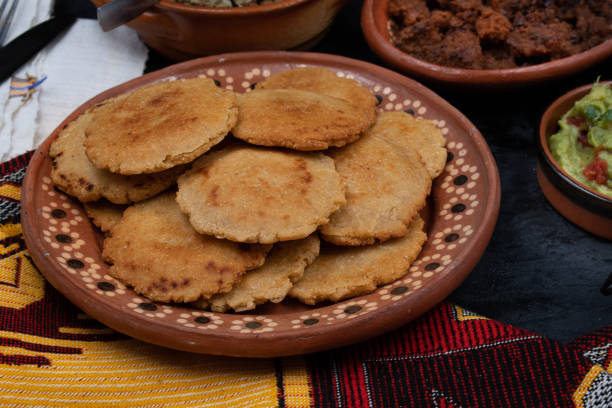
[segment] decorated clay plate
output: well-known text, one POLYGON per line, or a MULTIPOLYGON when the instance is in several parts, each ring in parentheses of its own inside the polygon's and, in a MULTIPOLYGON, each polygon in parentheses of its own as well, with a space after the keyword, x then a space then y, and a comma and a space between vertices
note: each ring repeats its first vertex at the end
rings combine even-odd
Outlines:
POLYGON ((82 310, 115 330, 145 341, 177 349, 200 353, 252 357, 282 356, 324 350, 360 341, 396 328, 419 316, 442 300, 464 280, 480 258, 491 236, 498 214, 500 199, 500 182, 495 162, 486 143, 476 128, 459 112, 431 91, 414 81, 381 67, 343 57, 311 53, 253 52, 221 55, 194 60, 148 74, 99 94, 73 112, 38 149, 33 157, 24 180, 22 220, 26 242, 34 261, 49 282, 82 310), (215 79, 219 86, 239 92, 250 92, 254 84, 277 72, 304 65, 329 67, 341 76, 355 79, 371 89, 380 101, 379 108, 385 111, 400 110, 433 120, 447 138, 448 158, 445 170, 435 181, 426 212, 428 240, 420 255, 403 278, 370 294, 335 303, 309 307, 287 299, 278 305, 264 305, 246 313, 216 313, 193 309, 183 305, 152 303, 107 274, 108 266, 101 258, 101 235, 86 216, 80 203, 55 189, 49 176, 51 164, 48 154, 49 146, 62 128, 93 104, 129 91, 146 84, 178 78, 203 76, 215 79))

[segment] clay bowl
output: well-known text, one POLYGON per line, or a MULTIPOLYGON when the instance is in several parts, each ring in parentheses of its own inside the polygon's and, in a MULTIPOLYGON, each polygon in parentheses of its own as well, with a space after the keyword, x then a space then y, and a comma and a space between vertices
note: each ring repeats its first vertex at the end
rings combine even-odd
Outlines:
MULTIPOLYGON (((165 0, 161 0, 149 10, 127 24, 137 32, 143 41, 162 55, 177 61, 191 59, 196 57, 236 51, 271 50, 305 50, 313 46, 324 36, 336 15, 348 0, 285 0, 280 2, 257 6, 226 8, 217 8, 187 5, 165 0)), ((91 0, 97 7, 111 0, 91 0)))
POLYGON ((392 71, 364 62, 326 54, 295 52, 262 52, 217 55, 185 62, 140 77, 97 95, 70 114, 37 150, 29 164, 22 191, 22 223, 26 242, 33 260, 48 281, 83 311, 115 330, 145 341, 176 349, 200 353, 249 357, 266 357, 308 353, 354 343, 396 328, 421 315, 448 296, 467 276, 483 254, 495 226, 500 204, 500 183, 496 164, 484 138, 468 119, 444 100, 420 84, 392 71), (151 303, 107 274, 108 266, 101 258, 100 235, 85 214, 80 203, 53 188, 50 177, 51 161, 48 155, 49 147, 62 128, 92 105, 150 83, 180 78, 202 76, 215 79, 220 86, 239 92, 250 92, 252 86, 272 74, 302 65, 328 67, 343 76, 355 79, 376 93, 381 110, 401 110, 432 120, 446 137, 448 154, 446 167, 434 183, 426 211, 428 241, 404 277, 369 294, 330 304, 323 304, 312 307, 286 300, 278 304, 263 305, 245 313, 213 313, 178 304, 151 303))
POLYGON ((577 101, 589 92, 593 85, 585 85, 569 92, 555 100, 545 112, 540 123, 537 144, 539 152, 537 170, 537 178, 543 193, 553 207, 566 218, 580 227, 596 235, 606 239, 612 240, 612 198, 607 197, 588 187, 573 178, 558 165, 552 155, 548 146, 548 138, 558 130, 558 121, 573 105, 577 101))
POLYGON ((493 70, 472 70, 436 65, 414 57, 398 49, 390 42, 389 19, 387 13, 389 0, 365 0, 363 5, 361 19, 362 29, 366 40, 372 50, 389 65, 402 72, 420 79, 437 84, 463 88, 470 86, 470 91, 477 91, 493 89, 507 89, 519 86, 525 86, 561 78, 588 68, 612 55, 612 39, 579 54, 545 63, 517 68, 493 70), (481 87, 474 88, 474 84, 481 87))

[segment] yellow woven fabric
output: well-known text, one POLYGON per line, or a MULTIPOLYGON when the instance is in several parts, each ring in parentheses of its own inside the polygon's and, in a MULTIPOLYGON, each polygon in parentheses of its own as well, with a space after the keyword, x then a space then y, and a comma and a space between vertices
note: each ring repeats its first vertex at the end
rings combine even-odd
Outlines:
POLYGON ((24 243, 19 218, 20 178, 11 173, 0 180, 0 314, 0 407, 245 407, 275 407, 280 406, 305 408, 311 406, 306 365, 302 358, 280 359, 243 359, 208 356, 176 351, 149 344, 120 335, 82 313, 46 282, 31 261, 24 243))
MULTIPOLYGON (((3 332, 2 337, 15 338, 28 343, 46 344, 80 348, 81 354, 63 354, 43 353, 51 362, 51 366, 3 366, 0 372, 0 406, 25 406, 40 405, 52 407, 109 407, 146 407, 169 406, 198 407, 202 406, 219 407, 249 406, 254 407, 274 407, 277 403, 276 380, 273 361, 267 360, 244 360, 196 355, 169 350, 133 340, 88 342, 64 340, 60 341, 32 336, 3 332)), ((1 347, 2 354, 17 354, 34 355, 41 354, 18 347, 1 347)))

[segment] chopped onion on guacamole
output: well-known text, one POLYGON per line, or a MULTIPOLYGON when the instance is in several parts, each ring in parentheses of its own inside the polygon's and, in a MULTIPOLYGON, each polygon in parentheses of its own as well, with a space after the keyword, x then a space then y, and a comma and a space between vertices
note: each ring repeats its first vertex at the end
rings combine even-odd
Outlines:
POLYGON ((559 121, 559 131, 550 137, 548 142, 551 153, 559 165, 571 176, 581 183, 603 195, 612 198, 612 88, 610 84, 600 84, 596 82, 589 93, 578 101, 574 105, 559 121))

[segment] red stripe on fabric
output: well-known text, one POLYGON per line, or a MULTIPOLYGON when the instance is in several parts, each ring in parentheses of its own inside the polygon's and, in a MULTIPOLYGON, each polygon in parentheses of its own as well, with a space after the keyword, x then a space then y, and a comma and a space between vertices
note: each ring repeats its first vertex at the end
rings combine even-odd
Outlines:
MULTIPOLYGON (((503 387, 503 382, 500 376, 492 376, 493 382, 494 382, 494 386, 496 390, 502 390, 504 401, 508 402, 510 399, 508 393, 507 387, 503 387)), ((505 365, 503 360, 502 362, 501 354, 496 353, 492 355, 493 361, 494 366, 498 368, 498 370, 505 370, 504 364, 505 365)))
POLYGON ((489 330, 489 337, 494 339, 499 338, 501 334, 499 328, 500 327, 496 324, 487 324, 487 326, 489 330))
MULTIPOLYGON (((528 368, 526 374, 531 375, 532 380, 543 375, 546 376, 546 373, 540 373, 539 370, 540 366, 536 364, 534 365, 531 360, 531 356, 527 353, 523 353, 522 358, 526 360, 526 364, 528 368)), ((536 386, 531 393, 537 395, 537 400, 541 400, 542 398, 540 391, 536 386)), ((542 343, 538 342, 537 346, 538 355, 543 355, 544 351, 542 347, 542 343)))
MULTIPOLYGON (((487 392, 484 393, 485 400, 484 407, 495 406, 499 404, 493 400, 492 395, 496 390, 494 380, 497 376, 493 375, 488 375, 484 376, 485 380, 485 385, 487 392)), ((499 365, 494 365, 491 359, 491 354, 485 352, 484 359, 478 359, 480 367, 482 373, 489 371, 488 367, 495 367, 499 371, 503 370, 503 366, 499 365)))
MULTIPOLYGON (((524 360, 518 358, 518 354, 516 359, 512 359, 517 363, 517 367, 513 368, 516 373, 523 373, 525 370, 525 365, 524 360)), ((523 406, 527 406, 528 402, 527 398, 526 397, 526 393, 520 393, 519 391, 518 396, 520 399, 523 406)), ((512 344, 510 348, 509 346, 510 352, 513 348, 514 349, 518 350, 520 346, 512 344)), ((519 353, 516 351, 512 354, 517 354, 519 353)), ((521 381, 517 379, 516 381, 521 381)), ((513 363, 512 361, 511 364, 513 363)))
POLYGON ((18 156, 11 160, 3 163, 0 166, 0 171, 3 175, 16 172, 22 168, 26 167, 30 160, 33 154, 33 150, 22 155, 18 156))
MULTIPOLYGON (((459 378, 459 382, 460 386, 459 389, 464 390, 468 390, 475 389, 475 387, 474 378, 470 375, 461 375, 459 376, 454 376, 455 379, 459 378)), ((463 361, 467 361, 468 360, 467 355, 463 355, 463 361)))
POLYGON ((11 365, 26 365, 47 366, 51 366, 51 361, 44 356, 13 355, 6 355, 0 353, 0 364, 11 365))
POLYGON ((416 333, 416 340, 415 349, 410 351, 416 351, 420 349, 424 349, 428 348, 429 344, 426 340, 426 334, 427 328, 424 323, 421 330, 421 328, 417 328, 416 333))
POLYGON ((393 332, 390 338, 392 346, 392 351, 393 355, 403 355, 401 335, 397 332, 393 332))
POLYGON ((353 392, 353 379, 354 375, 352 367, 353 359, 344 359, 341 361, 337 361, 336 364, 338 375, 340 379, 340 389, 343 402, 350 406, 351 401, 353 392))
POLYGON ((443 350, 443 344, 444 339, 442 339, 438 330, 438 320, 439 310, 436 310, 435 313, 432 313, 427 323, 430 345, 430 347, 434 350, 440 351, 443 350))
MULTIPOLYGON (((542 340, 538 342, 541 353, 551 353, 550 344, 548 344, 546 348, 542 340)), ((563 401, 560 399, 560 395, 556 393, 552 393, 552 397, 556 406, 561 406, 563 401)), ((560 355, 563 353, 560 346, 555 343, 553 349, 555 354, 560 355)), ((564 400, 570 400, 574 390, 568 390, 566 387, 565 391, 568 393, 564 396, 564 400)), ((560 372, 563 376, 564 370, 559 370, 554 375, 558 375, 560 372)), ((547 375, 550 379, 550 376, 547 372, 547 375)))
POLYGON ((464 336, 467 337, 467 345, 469 345, 469 347, 472 347, 479 344, 478 340, 475 333, 480 330, 482 329, 478 326, 480 326, 479 321, 475 320, 469 320, 465 322, 464 321, 464 325, 468 325, 473 326, 473 330, 463 330, 464 336))
POLYGON ((407 342, 406 340, 407 336, 405 331, 401 330, 394 331, 397 344, 398 351, 399 355, 406 355, 407 351, 406 352, 407 342))
POLYGON ((347 406, 355 406, 355 400, 360 398, 360 391, 359 386, 364 385, 357 382, 357 370, 355 366, 357 362, 356 359, 347 358, 342 361, 342 363, 337 365, 338 376, 341 378, 341 389, 342 401, 346 403, 347 406))
POLYGON ((458 344, 456 336, 451 336, 450 334, 457 331, 458 323, 455 316, 455 307, 446 303, 445 306, 440 317, 444 324, 446 342, 445 346, 447 350, 451 350, 457 347, 458 344))
POLYGON ((406 345, 404 352, 407 354, 412 351, 417 349, 417 341, 414 335, 410 335, 406 330, 402 330, 404 334, 404 337, 406 340, 405 346, 406 345))
POLYGON ((369 400, 367 391, 368 385, 366 382, 362 364, 355 359, 351 359, 353 360, 353 369, 355 374, 353 383, 356 391, 354 392, 355 396, 354 400, 355 404, 354 406, 360 406, 364 407, 369 405, 369 400))
MULTIPOLYGON (((435 384, 443 384, 445 380, 445 378, 443 378, 441 374, 443 370, 442 364, 443 366, 447 362, 440 360, 441 365, 438 370, 437 368, 432 370, 430 369, 434 367, 429 366, 430 370, 430 376, 434 378, 433 379, 432 383, 435 384)), ((455 373, 451 374, 454 378, 455 374, 455 373)), ((444 372, 448 372, 445 369, 444 372)), ((431 388, 430 390, 427 391, 431 391, 431 388)))
POLYGON ((82 352, 80 348, 69 347, 55 346, 26 342, 17 339, 2 337, 0 337, 0 346, 9 347, 16 347, 28 350, 40 352, 48 352, 62 354, 81 354, 82 352))
POLYGON ((436 325, 433 319, 433 314, 430 314, 426 322, 425 331, 426 336, 427 348, 437 350, 440 342, 436 341, 435 329, 436 325))
POLYGON ((483 325, 484 321, 478 320, 471 320, 474 322, 479 324, 476 325, 476 330, 473 331, 474 339, 474 344, 483 344, 485 341, 485 339, 491 339, 491 332, 489 324, 484 324, 483 325))
POLYGON ((443 327, 445 337, 446 337, 450 338, 449 334, 452 333, 452 312, 451 307, 447 307, 443 309, 444 311, 443 316, 441 316, 441 320, 443 327))
POLYGON ((445 340, 440 336, 438 329, 438 324, 440 316, 440 308, 431 313, 427 320, 428 334, 429 332, 430 347, 434 349, 439 350, 445 346, 441 343, 445 340))

